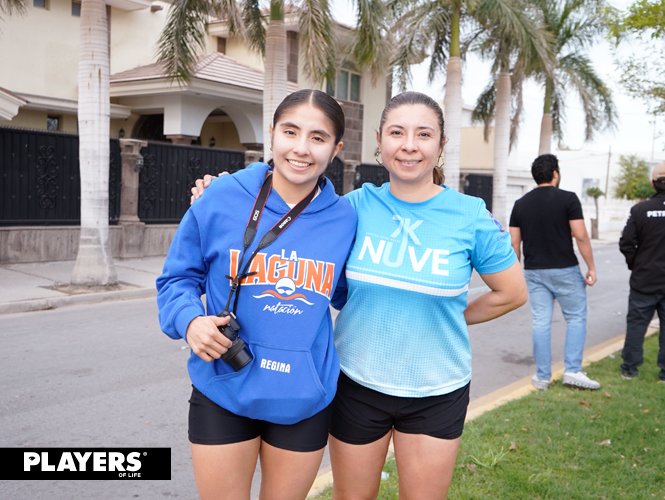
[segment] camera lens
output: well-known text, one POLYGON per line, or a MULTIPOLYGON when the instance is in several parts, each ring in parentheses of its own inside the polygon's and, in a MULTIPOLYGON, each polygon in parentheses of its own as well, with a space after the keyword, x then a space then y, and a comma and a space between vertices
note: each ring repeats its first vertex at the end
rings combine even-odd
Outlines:
POLYGON ((230 316, 229 324, 218 327, 219 331, 230 340, 233 342, 228 351, 221 356, 222 360, 229 363, 237 372, 251 361, 253 357, 246 344, 238 335, 241 328, 234 315, 226 311, 224 311, 217 316, 222 317, 230 316))
POLYGON ((244 341, 238 336, 227 352, 222 355, 222 360, 228 362, 233 367, 235 371, 238 371, 250 362, 253 358, 252 354, 249 351, 244 341))

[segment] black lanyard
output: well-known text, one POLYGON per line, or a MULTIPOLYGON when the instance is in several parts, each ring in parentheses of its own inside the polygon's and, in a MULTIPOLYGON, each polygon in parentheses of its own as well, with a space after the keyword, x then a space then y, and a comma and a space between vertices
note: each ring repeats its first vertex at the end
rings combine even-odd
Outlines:
POLYGON ((272 186, 272 174, 269 174, 265 180, 258 195, 244 234, 243 241, 243 249, 235 277, 225 276, 232 281, 231 289, 227 303, 223 311, 227 311, 234 294, 236 295, 233 310, 234 316, 237 308, 239 292, 242 280, 257 273, 247 271, 258 252, 273 243, 277 238, 305 209, 314 198, 319 185, 315 185, 313 190, 295 206, 262 237, 256 249, 251 255, 241 274, 240 272, 246 251, 255 239, 258 224, 260 219, 272 186))

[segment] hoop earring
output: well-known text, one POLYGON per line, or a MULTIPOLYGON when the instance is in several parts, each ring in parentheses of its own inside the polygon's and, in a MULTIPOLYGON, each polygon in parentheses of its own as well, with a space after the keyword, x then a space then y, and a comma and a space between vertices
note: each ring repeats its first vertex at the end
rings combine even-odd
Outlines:
POLYGON ((380 151, 377 151, 375 155, 375 160, 378 165, 383 166, 382 159, 381 160, 379 159, 380 153, 380 151))

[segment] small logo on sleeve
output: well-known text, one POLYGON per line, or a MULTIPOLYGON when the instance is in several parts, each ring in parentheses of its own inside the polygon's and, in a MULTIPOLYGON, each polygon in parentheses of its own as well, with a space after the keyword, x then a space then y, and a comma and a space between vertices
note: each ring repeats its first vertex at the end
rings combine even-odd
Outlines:
POLYGON ((500 232, 505 232, 505 231, 499 221, 495 219, 495 218, 491 212, 489 214, 492 221, 495 225, 499 228, 500 232))

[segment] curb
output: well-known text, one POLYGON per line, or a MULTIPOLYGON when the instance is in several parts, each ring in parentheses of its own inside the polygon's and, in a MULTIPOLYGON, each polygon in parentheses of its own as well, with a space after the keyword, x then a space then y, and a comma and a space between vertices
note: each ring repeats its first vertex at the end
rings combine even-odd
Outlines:
MULTIPOLYGON (((508 402, 522 397, 537 390, 531 383, 531 376, 526 377, 471 402, 467 409, 466 423, 477 418, 486 412, 494 409, 508 402)), ((599 361, 622 349, 624 342, 625 335, 620 335, 591 348, 585 351, 582 365, 585 367, 594 362, 599 361)), ((319 494, 333 483, 331 466, 320 471, 310 490, 307 498, 311 498, 319 494)), ((552 366, 553 373, 552 380, 562 379, 564 369, 564 365, 562 360, 552 366)), ((649 325, 645 337, 649 337, 658 331, 655 322, 649 325)), ((391 440, 386 458, 390 458, 394 453, 393 444, 391 440)))
POLYGON ((157 293, 156 289, 148 288, 138 288, 140 289, 93 293, 69 296, 46 298, 4 303, 0 304, 0 314, 8 314, 46 310, 62 307, 75 305, 92 304, 114 301, 156 297, 157 293))

